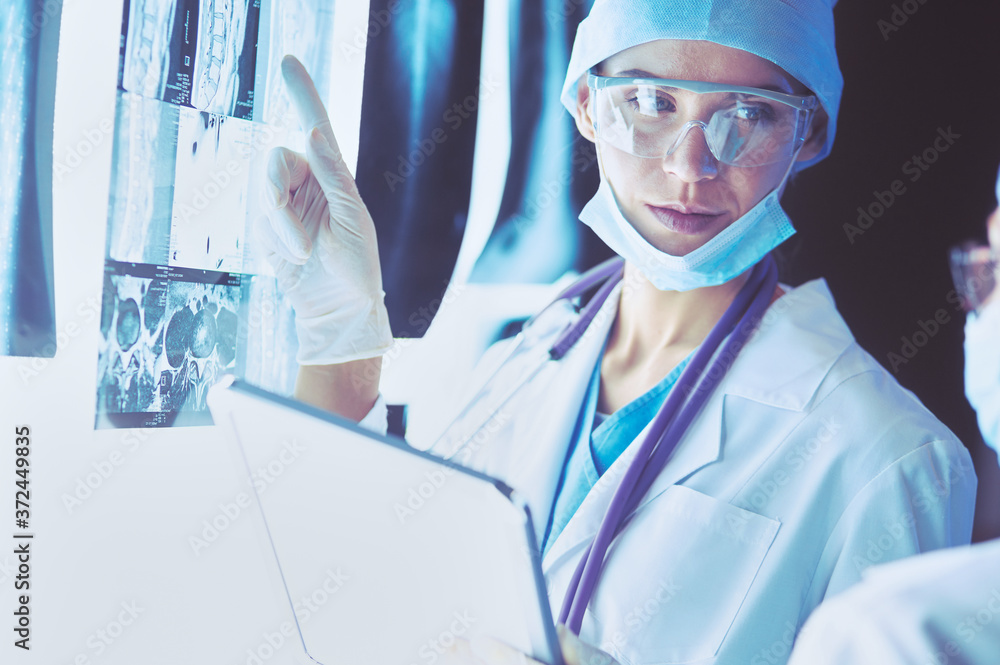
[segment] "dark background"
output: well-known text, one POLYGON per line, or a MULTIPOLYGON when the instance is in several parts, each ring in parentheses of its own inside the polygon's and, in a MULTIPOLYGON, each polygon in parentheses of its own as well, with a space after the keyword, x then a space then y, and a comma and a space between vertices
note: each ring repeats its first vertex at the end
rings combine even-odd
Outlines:
POLYGON ((918 7, 901 27, 884 35, 878 21, 889 20, 897 3, 865 0, 844 0, 836 7, 837 45, 845 86, 837 138, 831 157, 800 174, 782 201, 800 232, 789 242, 783 279, 795 284, 824 275, 842 313, 860 344, 892 372, 888 353, 900 354, 904 336, 909 339, 942 308, 949 318, 917 353, 893 372, 902 385, 910 389, 967 445, 974 458, 980 481, 974 540, 1000 536, 1000 472, 995 454, 982 444, 973 412, 965 400, 962 377, 964 316, 947 297, 953 287, 947 263, 947 248, 969 237, 985 238, 985 219, 996 205, 994 190, 1000 158, 1000 34, 1000 4, 985 0, 907 2, 908 8, 918 7), (907 188, 869 228, 849 241, 844 224, 857 224, 859 206, 866 208, 897 179, 907 188), (913 183, 903 165, 932 146, 940 127, 961 136, 913 183))

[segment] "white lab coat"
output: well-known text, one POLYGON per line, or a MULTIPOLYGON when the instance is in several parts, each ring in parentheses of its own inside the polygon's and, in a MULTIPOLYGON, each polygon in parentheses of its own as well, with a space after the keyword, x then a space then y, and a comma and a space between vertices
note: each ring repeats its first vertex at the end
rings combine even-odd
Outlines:
MULTIPOLYGON (((627 528, 615 542, 584 621, 581 636, 627 665, 661 663, 784 664, 799 627, 822 600, 853 585, 867 566, 970 541, 976 480, 970 457, 960 441, 854 342, 823 281, 814 281, 786 293, 774 304, 682 440, 627 528)), ((573 313, 557 306, 526 332, 534 339, 504 365, 433 449, 446 456, 464 436, 474 436, 454 459, 507 482, 528 501, 539 540, 547 523, 557 484, 587 385, 618 306, 617 291, 608 301, 586 335, 562 361, 547 363, 492 417, 485 408, 498 395, 515 387, 573 313)), ((558 614, 567 583, 638 446, 638 439, 602 477, 542 559, 554 615, 558 614)), ((490 375, 496 363, 485 358, 483 375, 490 375)))
POLYGON ((794 648, 790 665, 970 665, 995 665, 1000 662, 1000 540, 937 552, 874 568, 865 577, 864 581, 819 608, 805 625, 794 648))

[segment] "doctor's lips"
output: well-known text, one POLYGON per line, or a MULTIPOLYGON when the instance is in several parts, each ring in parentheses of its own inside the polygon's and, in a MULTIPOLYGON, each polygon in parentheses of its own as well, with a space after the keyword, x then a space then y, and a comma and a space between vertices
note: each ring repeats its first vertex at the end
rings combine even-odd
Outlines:
POLYGON ((697 235, 705 232, 723 216, 725 212, 718 212, 702 206, 687 206, 672 203, 661 206, 656 206, 649 204, 645 205, 663 226, 671 231, 687 235, 697 235))

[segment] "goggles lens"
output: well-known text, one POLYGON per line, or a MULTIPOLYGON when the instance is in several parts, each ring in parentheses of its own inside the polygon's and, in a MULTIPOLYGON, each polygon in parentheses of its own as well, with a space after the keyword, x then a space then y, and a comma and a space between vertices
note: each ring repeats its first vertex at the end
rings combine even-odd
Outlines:
POLYGON ((591 74, 589 80, 594 100, 594 124, 598 138, 614 147, 639 157, 662 158, 673 153, 689 129, 701 127, 709 148, 718 161, 735 166, 747 167, 771 164, 791 157, 803 142, 816 101, 816 97, 800 97, 751 88, 687 81, 601 77, 591 74), (692 92, 709 97, 716 102, 708 122, 690 119, 683 106, 692 92))
POLYGON ((949 258, 952 276, 959 296, 966 311, 978 311, 996 288, 998 275, 998 257, 989 246, 973 241, 967 241, 950 249, 949 258))

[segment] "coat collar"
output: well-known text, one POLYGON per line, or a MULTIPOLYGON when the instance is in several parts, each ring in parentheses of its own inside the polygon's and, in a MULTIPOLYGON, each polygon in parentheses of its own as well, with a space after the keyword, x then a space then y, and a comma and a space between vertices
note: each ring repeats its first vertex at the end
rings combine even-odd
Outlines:
POLYGON ((734 395, 779 408, 800 411, 806 408, 836 360, 855 340, 836 310, 833 298, 824 280, 817 279, 787 292, 770 306, 756 331, 732 365, 720 388, 725 395, 734 395))
MULTIPOLYGON (((780 408, 800 411, 808 405, 820 383, 835 361, 854 340, 846 324, 836 311, 835 302, 824 279, 816 279, 793 289, 786 288, 786 293, 769 307, 756 331, 732 365, 718 390, 727 395, 735 395, 780 408)), ((592 326, 580 341, 580 355, 596 356, 608 333, 616 312, 621 291, 620 287, 613 292, 592 326)), ((547 330, 562 330, 562 324, 546 322, 547 330)), ((543 342, 549 342, 554 333, 541 336, 543 342)), ((566 312, 559 312, 565 318, 576 317, 566 312)))
MULTIPOLYGON (((818 279, 789 290, 769 307, 757 329, 729 370, 718 391, 726 395, 738 396, 775 407, 799 411, 807 407, 820 383, 837 358, 855 341, 846 324, 836 311, 835 304, 825 280, 818 279)), ((580 354, 595 358, 605 340, 616 312, 621 291, 620 286, 609 298, 595 322, 580 341, 580 354)))

